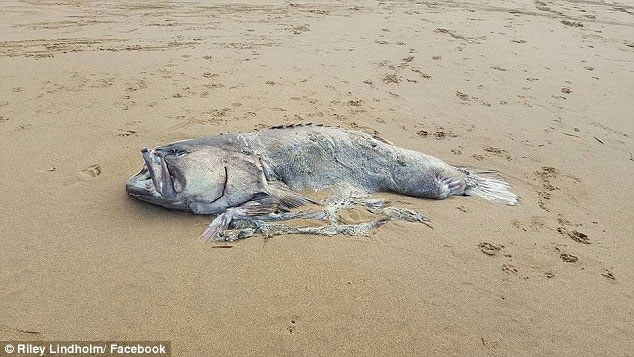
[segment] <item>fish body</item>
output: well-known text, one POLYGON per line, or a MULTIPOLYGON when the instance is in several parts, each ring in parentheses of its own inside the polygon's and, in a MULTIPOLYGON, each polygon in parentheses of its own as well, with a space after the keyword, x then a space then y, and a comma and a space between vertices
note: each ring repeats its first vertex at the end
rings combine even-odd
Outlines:
POLYGON ((517 203, 517 196, 510 192, 506 183, 494 177, 488 172, 476 172, 452 166, 435 157, 417 151, 400 148, 382 139, 359 131, 315 125, 294 125, 247 133, 232 133, 198 139, 186 140, 142 151, 145 163, 143 170, 126 181, 126 189, 131 196, 172 209, 188 210, 198 214, 219 215, 232 208, 242 207, 240 213, 255 216, 288 209, 315 202, 297 191, 343 188, 363 193, 390 192, 416 197, 442 199, 452 196, 473 195, 511 205, 517 203))

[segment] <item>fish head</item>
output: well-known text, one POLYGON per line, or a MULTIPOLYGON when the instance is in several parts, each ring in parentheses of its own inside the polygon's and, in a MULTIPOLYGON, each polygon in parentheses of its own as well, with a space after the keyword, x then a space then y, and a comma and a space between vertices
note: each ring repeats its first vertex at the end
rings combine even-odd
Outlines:
POLYGON ((126 190, 129 195, 145 201, 172 209, 189 210, 193 203, 211 204, 223 197, 227 182, 226 154, 223 150, 211 147, 175 143, 169 145, 148 149, 141 150, 144 161, 144 165, 140 172, 129 178, 126 184, 126 190))

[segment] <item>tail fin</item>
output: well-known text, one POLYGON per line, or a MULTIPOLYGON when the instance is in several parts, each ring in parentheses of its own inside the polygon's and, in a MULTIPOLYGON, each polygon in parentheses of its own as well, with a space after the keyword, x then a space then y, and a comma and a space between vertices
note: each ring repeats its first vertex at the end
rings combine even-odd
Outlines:
POLYGON ((465 179, 467 186, 464 191, 464 195, 481 197, 490 201, 510 205, 515 205, 519 197, 510 191, 508 183, 498 178, 499 175, 494 171, 477 171, 463 168, 459 168, 459 170, 467 175, 465 179))

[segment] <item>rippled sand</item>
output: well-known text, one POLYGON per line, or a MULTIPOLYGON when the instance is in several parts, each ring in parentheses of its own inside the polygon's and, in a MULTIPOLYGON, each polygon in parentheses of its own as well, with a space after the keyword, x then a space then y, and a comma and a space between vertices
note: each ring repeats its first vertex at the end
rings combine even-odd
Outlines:
POLYGON ((0 339, 61 340, 84 339, 170 340, 177 355, 261 354, 304 355, 356 354, 565 355, 628 355, 634 347, 633 251, 634 173, 634 4, 630 2, 568 1, 423 1, 251 2, 224 4, 217 2, 139 1, 5 0, 0 7, 0 339), (317 237, 311 236, 253 237, 221 250, 195 240, 211 219, 162 209, 127 197, 122 183, 142 166, 139 149, 182 139, 298 122, 316 122, 375 132, 396 144, 435 155, 450 163, 500 171, 521 197, 519 206, 509 207, 465 197, 434 201, 387 195, 395 204, 429 215, 433 229, 413 223, 391 222, 367 237, 317 237))

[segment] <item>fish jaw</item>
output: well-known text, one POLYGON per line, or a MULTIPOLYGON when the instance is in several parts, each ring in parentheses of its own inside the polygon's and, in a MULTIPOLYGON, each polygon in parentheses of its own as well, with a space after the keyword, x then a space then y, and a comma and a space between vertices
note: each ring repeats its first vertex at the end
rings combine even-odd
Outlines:
POLYGON ((161 187, 161 183, 159 174, 160 170, 157 173, 157 165, 154 161, 154 157, 150 151, 146 148, 141 150, 145 165, 144 167, 146 168, 154 186, 154 188, 160 195, 161 187))
POLYGON ((174 181, 170 173, 169 168, 163 156, 154 150, 146 149, 141 150, 144 161, 144 166, 137 174, 129 178, 126 182, 126 190, 129 195, 142 200, 169 208, 174 209, 187 210, 186 202, 179 198, 174 186, 174 181))
POLYGON ((176 194, 176 190, 174 188, 174 180, 173 180, 164 156, 160 151, 145 149, 141 150, 146 166, 156 190, 161 196, 167 199, 175 198, 176 194))
POLYGON ((148 167, 147 165, 144 165, 142 169, 135 175, 129 178, 126 182, 126 192, 131 196, 139 198, 148 201, 151 199, 160 200, 162 197, 158 191, 157 191, 148 167))

